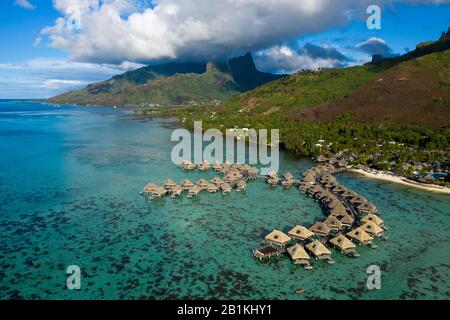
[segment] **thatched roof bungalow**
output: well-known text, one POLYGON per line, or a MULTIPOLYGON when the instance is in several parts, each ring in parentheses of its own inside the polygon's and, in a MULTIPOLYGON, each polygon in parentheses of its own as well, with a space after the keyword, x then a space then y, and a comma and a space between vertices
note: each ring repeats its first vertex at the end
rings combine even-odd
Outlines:
POLYGON ((189 198, 195 196, 197 196, 202 190, 201 188, 196 185, 192 187, 188 190, 188 196, 189 198))
POLYGON ((290 236, 295 239, 300 240, 307 240, 313 237, 314 235, 314 233, 305 227, 303 226, 298 225, 296 226, 288 232, 289 236, 290 236))
POLYGON ((219 186, 225 183, 223 180, 217 177, 214 177, 210 182, 215 185, 218 186, 219 186))
POLYGON ((277 230, 273 230, 272 232, 268 234, 265 238, 266 242, 278 247, 283 248, 285 247, 287 243, 291 241, 291 238, 287 235, 281 231, 277 230))
POLYGON ((371 214, 369 214, 365 216, 361 219, 361 222, 365 223, 368 222, 372 222, 381 227, 385 226, 384 225, 384 221, 378 216, 370 213, 371 214))
POLYGON ((365 214, 375 213, 377 212, 377 208, 371 203, 369 201, 365 201, 367 202, 362 203, 357 206, 358 211, 361 213, 367 213, 365 214))
POLYGON ((181 182, 180 186, 185 190, 187 190, 194 186, 194 185, 189 179, 185 179, 181 182))
POLYGON ((295 265, 296 264, 300 264, 308 266, 310 266, 310 258, 308 254, 305 250, 303 246, 298 243, 288 248, 287 249, 288 254, 290 255, 295 265))
POLYGON ((379 237, 383 236, 384 232, 384 229, 383 229, 379 226, 376 224, 372 222, 367 222, 363 224, 363 225, 359 227, 366 232, 374 236, 379 237))
POLYGON ((207 188, 207 191, 211 193, 216 193, 218 191, 218 187, 215 184, 211 183, 210 183, 207 188))
POLYGON ((355 254, 356 252, 356 248, 355 244, 351 242, 351 241, 342 234, 334 238, 329 241, 332 245, 342 252, 346 254, 355 254))
POLYGON ((166 190, 170 190, 176 186, 177 185, 173 180, 169 179, 168 179, 164 182, 163 186, 166 190))
POLYGON ((372 236, 360 228, 357 228, 347 233, 346 236, 357 241, 358 242, 362 244, 367 245, 371 244, 373 239, 373 236, 372 236))
POLYGON ((159 188, 160 188, 157 184, 153 183, 149 183, 144 187, 143 192, 148 193, 150 193, 155 190, 159 188))
POLYGON ((210 184, 208 181, 202 178, 200 179, 196 182, 196 185, 203 190, 207 190, 210 184))
POLYGON ((244 190, 247 186, 246 182, 242 180, 239 180, 236 184, 237 191, 239 192, 244 190))
POLYGON ((329 227, 330 229, 334 230, 338 230, 342 229, 342 222, 338 220, 335 216, 329 215, 327 218, 323 223, 329 227))
POLYGON ((331 257, 331 251, 323 244, 318 240, 314 240, 314 241, 306 245, 306 249, 310 251, 313 255, 319 259, 330 259, 331 257))
POLYGON ((315 222, 309 229, 309 230, 318 235, 325 236, 327 236, 330 232, 331 231, 329 227, 325 224, 322 222, 315 222))
POLYGON ((231 185, 227 183, 222 183, 224 184, 220 185, 220 187, 223 193, 229 193, 233 190, 232 189, 231 185))

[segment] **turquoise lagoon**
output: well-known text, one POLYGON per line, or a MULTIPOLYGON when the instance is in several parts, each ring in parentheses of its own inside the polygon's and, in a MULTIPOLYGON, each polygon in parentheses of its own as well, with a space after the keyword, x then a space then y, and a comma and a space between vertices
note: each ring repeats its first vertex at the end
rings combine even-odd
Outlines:
MULTIPOLYGON (((163 199, 150 203, 138 194, 149 181, 162 182, 169 177, 177 181, 187 178, 194 180, 206 174, 182 172, 170 162, 170 153, 174 144, 170 141, 171 132, 178 124, 172 119, 138 119, 130 110, 106 108, 56 107, 38 103, 19 101, 0 101, 0 299, 325 299, 448 299, 450 295, 449 273, 450 269, 450 197, 426 192, 348 174, 338 176, 339 181, 365 196, 376 204, 389 228, 389 242, 379 241, 377 250, 359 247, 361 258, 351 259, 334 252, 337 263, 333 265, 313 261, 314 270, 308 271, 293 265, 287 257, 265 265, 252 258, 251 251, 267 233, 275 227, 287 231, 296 224, 310 224, 323 216, 316 202, 295 190, 272 189, 261 182, 251 183, 246 192, 223 195, 202 194, 197 198, 163 199), (65 269, 70 265, 79 265, 82 273, 82 290, 67 290, 65 269), (367 266, 377 264, 382 271, 381 290, 370 290, 366 288, 367 266), (304 294, 295 294, 296 289, 305 289, 304 294)), ((308 160, 296 158, 286 153, 281 153, 281 171, 288 170, 297 175, 314 164, 308 160)), ((212 178, 212 171, 205 176, 212 178)))

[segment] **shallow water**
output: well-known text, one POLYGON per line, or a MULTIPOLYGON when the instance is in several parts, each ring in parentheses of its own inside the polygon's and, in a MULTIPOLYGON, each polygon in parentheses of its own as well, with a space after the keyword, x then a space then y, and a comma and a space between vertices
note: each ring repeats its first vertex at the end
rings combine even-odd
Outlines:
MULTIPOLYGON (((338 180, 375 203, 389 228, 389 241, 377 241, 378 250, 358 247, 361 257, 357 259, 346 258, 334 251, 336 265, 313 261, 314 270, 307 271, 295 266, 286 258, 267 264, 257 262, 250 254, 265 234, 275 227, 286 231, 296 224, 308 225, 322 217, 320 206, 316 202, 295 190, 272 189, 261 182, 250 183, 246 192, 225 195, 201 194, 198 198, 162 199, 150 203, 138 194, 149 180, 161 183, 169 177, 178 182, 185 178, 193 180, 206 176, 212 178, 212 172, 206 174, 181 172, 170 161, 170 132, 177 124, 168 119, 144 120, 135 118, 131 112, 123 109, 72 107, 57 108, 30 102, 0 101, 0 298, 51 299, 166 299, 170 298, 293 299, 432 299, 448 299, 450 295, 449 268, 450 196, 438 195, 348 174, 338 176, 338 180), (66 289, 66 267, 77 264, 82 269, 82 290, 66 289), (380 265, 382 272, 381 290, 369 290, 366 286, 366 267, 373 264, 380 265), (306 289, 304 294, 294 294, 295 289, 306 289)), ((295 176, 314 164, 309 161, 281 153, 281 171, 291 171, 295 176)))

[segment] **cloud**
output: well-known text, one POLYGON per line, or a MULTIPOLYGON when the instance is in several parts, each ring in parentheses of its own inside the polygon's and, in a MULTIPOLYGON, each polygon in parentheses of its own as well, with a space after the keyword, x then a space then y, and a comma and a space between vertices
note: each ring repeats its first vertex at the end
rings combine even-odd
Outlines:
POLYGON ((183 60, 206 60, 234 56, 249 51, 256 51, 279 45, 286 40, 321 32, 327 29, 346 25, 353 20, 365 20, 368 5, 375 4, 384 5, 397 2, 430 3, 441 4, 449 1, 423 0, 339 0, 222 0, 218 1, 204 0, 154 0, 150 2, 142 0, 54 0, 54 6, 61 14, 54 24, 44 29, 43 34, 49 37, 52 46, 67 51, 72 60, 94 62, 118 62, 123 60, 144 62, 179 59, 183 60))
POLYGON ((26 61, 21 63, 0 63, 0 79, 8 79, 7 83, 5 82, 0 83, 0 98, 47 98, 66 91, 80 88, 90 83, 104 80, 121 73, 141 67, 143 65, 130 62, 124 62, 117 65, 84 63, 55 59, 48 59, 43 58, 26 61))
POLYGON ((340 67, 352 60, 347 57, 336 48, 324 45, 325 46, 319 46, 309 43, 308 43, 296 50, 291 47, 283 45, 279 46, 275 46, 261 51, 256 54, 255 63, 261 70, 278 73, 292 73, 301 69, 316 70, 322 68, 340 67))
POLYGON ((371 56, 375 55, 379 55, 383 57, 390 57, 395 55, 393 52, 392 48, 390 48, 387 44, 384 39, 372 37, 367 40, 356 45, 355 49, 359 51, 363 52, 371 56))
POLYGON ((34 10, 36 7, 27 0, 15 0, 14 4, 28 10, 34 10))

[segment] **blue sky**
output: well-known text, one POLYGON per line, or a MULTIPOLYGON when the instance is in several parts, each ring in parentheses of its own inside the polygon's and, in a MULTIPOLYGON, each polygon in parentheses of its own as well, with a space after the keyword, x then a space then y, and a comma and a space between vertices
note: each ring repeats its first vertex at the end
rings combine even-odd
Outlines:
POLYGON ((222 59, 252 50, 258 67, 269 72, 292 72, 301 69, 359 64, 370 61, 372 50, 382 50, 383 54, 400 54, 413 49, 418 42, 437 39, 450 25, 450 4, 437 0, 386 1, 382 8, 382 30, 370 30, 366 27, 364 5, 350 0, 329 7, 322 7, 307 0, 285 1, 278 5, 273 0, 259 1, 257 5, 248 0, 249 5, 231 11, 229 3, 207 2, 190 0, 176 0, 154 1, 153 6, 147 0, 84 0, 74 1, 1 0, 0 5, 0 39, 2 46, 0 53, 0 98, 44 98, 97 81, 148 63, 157 63, 170 60, 195 60, 222 59), (345 20, 345 10, 352 8, 356 13, 356 17, 345 20), (80 29, 67 28, 69 21, 79 21, 80 29))

